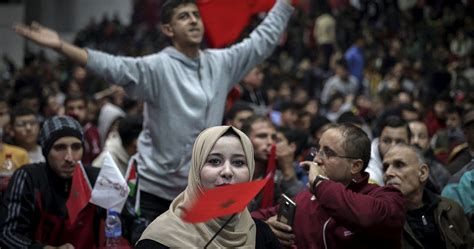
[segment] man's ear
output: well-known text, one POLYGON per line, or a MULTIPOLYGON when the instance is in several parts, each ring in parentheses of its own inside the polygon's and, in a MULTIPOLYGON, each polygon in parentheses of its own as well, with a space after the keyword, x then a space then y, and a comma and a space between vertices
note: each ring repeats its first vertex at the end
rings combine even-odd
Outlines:
POLYGON ((170 24, 169 23, 167 24, 162 24, 161 23, 160 28, 162 32, 166 37, 171 38, 174 36, 174 32, 170 24))
POLYGON ((363 165, 363 161, 361 159, 357 159, 352 162, 351 170, 351 174, 354 175, 360 173, 361 173, 361 172, 363 165))
POLYGON ((419 178, 420 182, 426 182, 429 177, 429 168, 427 164, 422 164, 424 165, 421 165, 419 173, 419 178))

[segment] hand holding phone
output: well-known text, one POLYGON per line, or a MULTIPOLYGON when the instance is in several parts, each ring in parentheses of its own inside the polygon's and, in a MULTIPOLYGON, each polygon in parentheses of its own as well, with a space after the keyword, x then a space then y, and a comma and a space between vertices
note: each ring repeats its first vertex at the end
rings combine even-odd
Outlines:
POLYGON ((296 203, 287 196, 284 194, 281 195, 279 208, 278 210, 277 221, 281 222, 290 226, 292 226, 296 210, 296 203))

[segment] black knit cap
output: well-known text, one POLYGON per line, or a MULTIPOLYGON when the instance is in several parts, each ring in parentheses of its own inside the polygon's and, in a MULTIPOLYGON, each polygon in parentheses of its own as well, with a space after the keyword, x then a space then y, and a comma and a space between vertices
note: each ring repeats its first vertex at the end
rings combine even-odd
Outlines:
POLYGON ((71 136, 76 137, 83 143, 83 133, 82 128, 78 122, 74 119, 70 117, 66 116, 55 116, 48 119, 43 123, 39 138, 42 149, 43 155, 47 158, 50 150, 55 141, 63 137, 67 136, 71 136))

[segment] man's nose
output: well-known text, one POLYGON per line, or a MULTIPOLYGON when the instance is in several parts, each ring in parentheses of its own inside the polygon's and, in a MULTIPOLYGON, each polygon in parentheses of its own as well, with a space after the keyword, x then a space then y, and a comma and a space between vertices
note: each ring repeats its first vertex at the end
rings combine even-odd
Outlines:
POLYGON ((267 144, 271 144, 275 143, 275 141, 273 137, 274 136, 269 135, 268 137, 267 135, 267 144))
POLYGON ((68 148, 66 150, 65 160, 68 162, 74 162, 74 158, 72 149, 69 145, 68 148))
POLYGON ((190 17, 191 15, 190 19, 192 23, 196 23, 197 21, 197 17, 195 15, 191 14, 190 17))
POLYGON ((318 152, 316 152, 314 158, 313 157, 313 162, 315 162, 319 165, 323 164, 323 160, 321 158, 321 154, 318 152))
POLYGON ((385 177, 392 177, 394 176, 394 172, 392 167, 390 166, 388 166, 385 171, 384 173, 385 177))

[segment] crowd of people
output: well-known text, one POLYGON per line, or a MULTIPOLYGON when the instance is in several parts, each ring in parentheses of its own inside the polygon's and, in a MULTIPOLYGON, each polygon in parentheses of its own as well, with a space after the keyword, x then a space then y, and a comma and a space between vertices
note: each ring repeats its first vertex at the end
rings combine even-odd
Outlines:
POLYGON ((100 247, 105 211, 89 202, 71 220, 71 183, 80 178, 93 186, 105 156, 110 153, 123 176, 135 165, 138 173, 138 193, 131 197, 122 213, 124 236, 136 248, 203 247, 240 247, 275 248, 279 246, 307 248, 474 248, 474 208, 473 173, 474 160, 474 4, 463 1, 301 1, 292 7, 290 0, 278 0, 268 14, 255 16, 238 41, 225 48, 206 49, 204 26, 196 1, 190 0, 168 0, 149 5, 137 0, 133 22, 127 26, 116 19, 93 22, 79 32, 72 43, 65 41, 54 31, 37 23, 15 26, 15 32, 28 40, 62 55, 61 59, 51 60, 42 53, 27 52, 21 69, 4 56, 0 81, 0 165, 13 164, 14 168, 1 168, 0 248, 38 247, 79 248, 100 247), (180 218, 186 208, 206 189, 269 177, 268 183, 241 213, 196 224, 184 223, 180 218), (293 224, 286 224, 277 218, 282 193, 297 203, 293 224), (145 7, 155 6, 160 25, 152 18, 139 17, 145 7))

